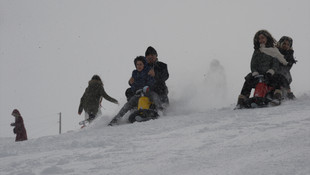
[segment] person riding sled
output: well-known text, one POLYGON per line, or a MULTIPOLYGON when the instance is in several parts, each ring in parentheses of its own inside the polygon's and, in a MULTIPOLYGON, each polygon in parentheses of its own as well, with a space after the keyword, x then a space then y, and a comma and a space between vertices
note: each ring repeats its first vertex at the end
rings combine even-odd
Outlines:
MULTIPOLYGON (((128 111, 138 106, 138 102, 140 97, 139 95, 135 95, 136 91, 141 89, 146 86, 153 87, 155 80, 152 76, 148 74, 148 73, 150 69, 146 65, 145 59, 143 56, 139 56, 134 59, 134 62, 136 69, 133 71, 132 76, 129 81, 129 83, 131 86, 131 88, 126 90, 133 94, 129 98, 127 95, 128 101, 128 102, 124 104, 124 105, 118 113, 112 120, 109 124, 111 126, 116 125, 119 119, 123 117, 128 111)), ((162 108, 160 100, 158 96, 154 91, 150 90, 148 94, 149 97, 151 101, 155 104, 156 108, 162 108)))
POLYGON ((276 76, 278 80, 281 84, 281 88, 283 88, 287 91, 286 98, 291 99, 295 99, 295 97, 291 89, 290 85, 292 81, 292 77, 290 71, 294 63, 295 65, 297 61, 294 58, 294 51, 292 45, 293 47, 293 40, 292 38, 287 36, 282 36, 284 37, 281 37, 277 44, 277 47, 282 55, 284 55, 284 57, 288 63, 286 66, 282 64, 281 63, 278 72, 277 70, 276 76))
POLYGON ((264 75, 267 80, 269 86, 275 87, 275 90, 273 96, 276 99, 280 101, 282 97, 282 92, 280 89, 280 84, 278 80, 274 75, 278 70, 280 64, 287 65, 288 63, 283 56, 275 46, 276 40, 272 36, 267 30, 259 30, 255 35, 253 40, 254 46, 254 52, 252 56, 251 63, 251 72, 245 77, 245 81, 242 88, 241 93, 238 98, 237 104, 236 108, 243 108, 247 105, 245 103, 249 97, 251 93, 252 88, 254 88, 258 82, 258 78, 254 78, 258 75, 264 75))
POLYGON ((169 74, 167 64, 160 61, 158 61, 158 55, 156 50, 151 46, 149 46, 146 51, 145 54, 146 59, 147 63, 147 66, 150 67, 150 71, 147 73, 151 76, 154 77, 155 81, 154 85, 152 87, 151 85, 151 90, 156 93, 159 97, 160 98, 161 106, 163 106, 163 108, 167 107, 169 104, 168 92, 168 88, 166 85, 166 81, 168 80, 169 76, 169 74))
POLYGON ((130 86, 131 87, 127 89, 125 95, 126 93, 127 101, 131 100, 129 99, 134 96, 137 90, 141 89, 145 86, 150 86, 154 84, 154 78, 148 75, 148 73, 150 69, 151 68, 147 67, 145 57, 143 56, 137 56, 134 60, 134 64, 136 68, 136 69, 132 71, 132 75, 128 82, 128 83, 130 86))
POLYGON ((85 120, 87 120, 91 121, 100 113, 100 105, 102 98, 102 97, 107 100, 113 103, 118 104, 117 100, 109 96, 105 91, 101 79, 98 75, 94 75, 88 83, 88 86, 85 91, 82 97, 81 96, 80 104, 78 110, 78 114, 80 115, 84 109, 85 113, 85 120))

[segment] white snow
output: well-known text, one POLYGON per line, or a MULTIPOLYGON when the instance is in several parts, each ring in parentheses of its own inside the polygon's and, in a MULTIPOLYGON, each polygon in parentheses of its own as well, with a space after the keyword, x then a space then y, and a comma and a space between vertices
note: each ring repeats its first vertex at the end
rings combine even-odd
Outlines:
POLYGON ((66 174, 70 175, 87 174, 191 174, 211 175, 218 174, 246 175, 273 174, 289 175, 294 174, 306 175, 310 173, 310 96, 306 94, 295 101, 286 101, 281 106, 257 109, 233 110, 234 106, 218 109, 211 109, 204 112, 199 112, 183 115, 174 115, 174 111, 168 111, 166 115, 156 120, 140 123, 124 124, 125 117, 120 125, 113 127, 107 126, 109 118, 104 116, 96 120, 95 123, 86 128, 56 136, 47 136, 18 143, 14 143, 11 139, 0 138, 0 171, 2 175, 19 174, 27 175, 42 174, 66 174))
POLYGON ((293 1, 285 0, 272 2, 267 0, 253 1, 236 0, 212 1, 168 1, 164 0, 152 1, 91 1, 61 0, 39 1, 34 0, 22 1, 0 0, 0 115, 0 175, 40 175, 59 174, 70 175, 99 174, 141 174, 250 175, 292 175, 310 175, 310 83, 305 76, 310 74, 309 63, 310 0, 293 1), (253 50, 252 36, 260 29, 268 29, 277 40, 284 35, 291 36, 294 40, 295 57, 299 61, 292 69, 293 80, 292 88, 298 100, 284 102, 281 106, 261 109, 233 110, 245 76, 249 71, 250 60, 253 50), (168 64, 170 77, 167 82, 171 104, 165 116, 158 119, 142 123, 126 124, 126 116, 118 126, 108 128, 107 124, 125 102, 124 91, 128 86, 127 82, 133 67, 133 59, 138 55, 143 55, 145 50, 150 44, 159 52, 159 60, 168 64), (76 115, 79 102, 90 78, 95 74, 99 74, 103 80, 107 93, 120 101, 120 107, 103 100, 103 115, 87 128, 79 129, 78 122, 85 117, 76 115), (14 135, 9 124, 14 121, 10 113, 14 108, 18 108, 23 116, 29 139, 23 142, 14 142, 14 135), (62 112, 62 124, 63 134, 58 135, 58 112, 62 112))

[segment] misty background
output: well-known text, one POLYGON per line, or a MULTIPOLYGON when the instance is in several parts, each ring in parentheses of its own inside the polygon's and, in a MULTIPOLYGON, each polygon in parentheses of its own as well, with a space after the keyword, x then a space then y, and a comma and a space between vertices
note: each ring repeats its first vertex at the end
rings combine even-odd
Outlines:
POLYGON ((78 124, 84 117, 84 112, 80 117, 77 112, 80 99, 92 76, 96 73, 102 78, 106 92, 120 102, 119 106, 103 100, 102 105, 103 118, 110 120, 118 111, 126 101, 124 93, 128 85, 128 80, 134 67, 133 60, 137 55, 144 55, 147 46, 153 46, 157 51, 159 60, 167 63, 170 76, 167 82, 171 104, 170 112, 183 114, 208 110, 208 109, 234 106, 244 81, 244 76, 250 72, 250 62, 253 51, 253 37, 258 30, 267 29, 278 41, 283 34, 292 37, 294 41, 293 46, 298 63, 292 67, 293 81, 291 87, 297 98, 310 91, 310 84, 309 79, 310 67, 310 1, 306 0, 293 1, 285 0, 268 1, 264 0, 255 1, 239 0, 234 1, 224 0, 194 0, 190 1, 180 0, 160 0, 156 1, 142 0, 127 1, 123 0, 94 0, 90 1, 82 0, 48 0, 44 1, 36 0, 23 1, 19 0, 0 0, 0 137, 15 137, 10 126, 14 119, 11 115, 12 109, 19 109, 23 117, 29 138, 58 134, 58 113, 62 112, 62 132, 66 132, 80 128, 78 124))

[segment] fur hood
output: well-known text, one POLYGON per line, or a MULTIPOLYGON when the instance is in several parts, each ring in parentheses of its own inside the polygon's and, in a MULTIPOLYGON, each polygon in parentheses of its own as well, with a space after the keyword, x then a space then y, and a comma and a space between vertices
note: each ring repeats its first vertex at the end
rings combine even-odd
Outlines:
POLYGON ((259 50, 264 53, 275 58, 277 58, 277 59, 281 64, 285 65, 289 64, 288 63, 284 57, 276 47, 270 47, 268 48, 264 46, 266 45, 262 44, 261 45, 261 46, 259 50))
POLYGON ((99 85, 103 86, 103 85, 102 81, 98 80, 91 80, 88 82, 89 86, 96 85, 98 85, 101 86, 99 85))

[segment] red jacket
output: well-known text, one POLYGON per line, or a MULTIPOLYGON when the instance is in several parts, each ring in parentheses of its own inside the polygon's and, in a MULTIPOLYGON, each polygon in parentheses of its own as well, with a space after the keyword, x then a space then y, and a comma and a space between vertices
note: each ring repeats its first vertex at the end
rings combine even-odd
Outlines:
POLYGON ((15 139, 16 143, 18 141, 22 141, 27 140, 27 135, 23 120, 23 119, 20 115, 19 117, 15 117, 15 123, 12 123, 12 126, 15 126, 13 130, 14 134, 16 134, 16 141, 15 139))

